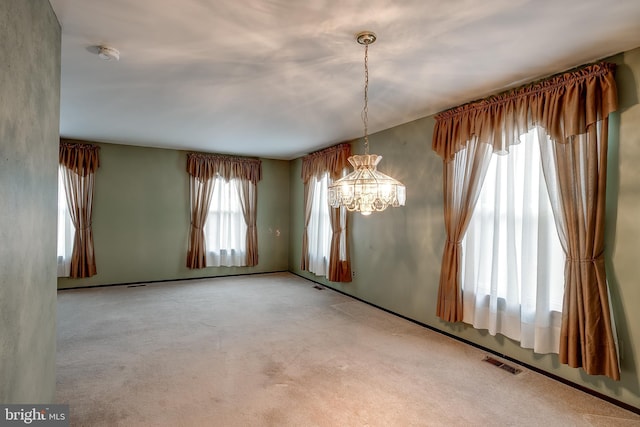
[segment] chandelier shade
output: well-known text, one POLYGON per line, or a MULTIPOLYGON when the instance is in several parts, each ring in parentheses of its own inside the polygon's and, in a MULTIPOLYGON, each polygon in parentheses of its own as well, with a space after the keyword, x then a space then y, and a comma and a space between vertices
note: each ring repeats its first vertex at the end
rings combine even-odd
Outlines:
POLYGON ((352 155, 347 159, 354 169, 352 173, 333 182, 328 189, 328 202, 333 208, 344 207, 349 211, 356 211, 364 215, 369 215, 373 212, 383 211, 389 206, 395 207, 404 206, 406 199, 406 188, 402 183, 391 177, 377 171, 377 166, 383 157, 369 153, 368 128, 368 45, 376 41, 376 36, 373 32, 365 31, 356 35, 357 42, 365 46, 365 70, 364 107, 362 113, 364 128, 364 135, 365 155, 352 155))
POLYGON ((379 212, 384 210, 389 206, 397 207, 404 206, 406 198, 406 190, 403 184, 391 177, 377 171, 377 164, 382 160, 382 156, 374 155, 354 155, 347 159, 355 169, 352 173, 334 182, 328 190, 328 202, 333 207, 345 206, 348 211, 356 211, 364 215, 369 215, 373 212, 379 212))

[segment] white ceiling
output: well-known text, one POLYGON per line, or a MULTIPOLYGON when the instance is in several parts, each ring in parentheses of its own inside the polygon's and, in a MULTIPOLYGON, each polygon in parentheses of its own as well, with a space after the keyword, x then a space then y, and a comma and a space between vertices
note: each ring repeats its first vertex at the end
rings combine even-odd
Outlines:
POLYGON ((353 35, 362 30, 375 31, 379 40, 369 48, 370 81, 369 94, 370 133, 398 125, 519 84, 640 46, 640 0, 625 0, 315 0, 50 0, 62 27, 61 137, 127 144, 288 159, 340 142, 363 136, 361 115, 364 77, 364 47, 356 43, 353 35), (120 61, 100 61, 94 46, 105 43, 121 51, 120 61))

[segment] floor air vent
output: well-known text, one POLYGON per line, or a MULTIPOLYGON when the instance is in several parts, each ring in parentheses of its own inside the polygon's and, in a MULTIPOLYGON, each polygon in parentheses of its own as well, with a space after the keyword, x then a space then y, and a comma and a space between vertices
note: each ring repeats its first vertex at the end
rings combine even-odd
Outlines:
POLYGON ((484 361, 490 363, 495 366, 507 371, 514 375, 518 374, 522 372, 522 370, 513 366, 507 364, 501 361, 490 356, 486 356, 483 360, 484 361))
POLYGON ((143 287, 147 285, 145 284, 138 284, 134 285, 129 285, 126 287, 130 288, 137 287, 143 287))
POLYGON ((324 290, 324 287, 323 287, 319 285, 314 285, 313 287, 316 289, 320 290, 324 290))

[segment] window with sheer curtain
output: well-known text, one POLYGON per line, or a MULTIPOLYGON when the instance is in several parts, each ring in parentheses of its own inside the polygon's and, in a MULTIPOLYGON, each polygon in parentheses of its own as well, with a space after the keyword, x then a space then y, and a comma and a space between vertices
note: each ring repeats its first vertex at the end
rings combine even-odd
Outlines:
POLYGON ((321 178, 311 178, 309 185, 314 187, 309 190, 312 198, 311 205, 311 212, 307 230, 309 262, 308 271, 321 276, 328 276, 331 247, 332 230, 330 216, 330 208, 327 198, 329 176, 326 172, 321 178))
POLYGON ((463 293, 463 321, 481 329, 486 329, 493 335, 499 333, 520 342, 522 347, 530 348, 539 353, 558 353, 563 297, 565 256, 560 243, 541 164, 538 133, 536 129, 520 136, 520 142, 510 146, 508 154, 492 155, 476 206, 463 241, 462 283, 463 293))
MULTIPOLYGON (((451 109, 436 115, 432 147, 443 159, 444 222, 446 234, 436 309, 437 316, 448 322, 461 322, 466 311, 463 301, 463 240, 481 192, 487 169, 495 154, 510 153, 512 145, 519 145, 521 136, 534 128, 545 137, 539 139, 542 167, 558 236, 565 256, 562 314, 558 360, 574 368, 582 368, 590 375, 605 375, 614 380, 620 380, 620 368, 607 282, 604 243, 608 132, 608 115, 617 110, 617 91, 614 73, 616 64, 601 62, 588 65, 500 94, 451 109)), ((538 264, 537 272, 542 272, 544 260, 535 258, 547 250, 537 248, 533 253, 520 255, 520 268, 527 263, 538 264)), ((546 322, 526 320, 520 323, 521 330, 544 327, 546 322)), ((509 257, 517 253, 514 244, 507 239, 503 255, 509 257)), ((486 303, 498 309, 503 300, 495 296, 486 303)), ((492 249, 492 267, 507 260, 495 256, 492 249)), ((536 336, 533 340, 534 349, 546 347, 536 336)), ((536 306, 539 302, 548 290, 535 294, 536 306)), ((519 296, 523 306, 532 297, 523 294, 519 296)), ((530 279, 524 272, 516 270, 516 277, 530 279)), ((534 234, 525 223, 523 234, 534 234)), ((504 319, 497 317, 494 321, 498 325, 504 319)), ((525 166, 511 166, 515 171, 525 166)))
POLYGON ((239 179, 234 178, 228 181, 216 176, 210 207, 204 229, 206 248, 207 266, 241 266, 246 265, 246 244, 247 226, 243 214, 238 187, 241 183, 239 179))
POLYGON ((304 183, 304 227, 302 245, 301 269, 322 276, 333 282, 350 282, 352 274, 350 261, 348 237, 349 230, 347 212, 345 207, 331 208, 328 203, 328 188, 333 182, 346 174, 348 170, 348 159, 351 152, 350 144, 344 143, 309 154, 302 159, 302 166, 301 177, 304 183))
POLYGON ((261 178, 261 161, 257 159, 201 153, 187 153, 187 171, 189 175, 190 213, 189 238, 186 266, 191 269, 198 269, 210 266, 254 266, 258 264, 257 205, 257 185, 261 178))
POLYGON ((58 225, 57 230, 57 277, 68 277, 70 274, 70 267, 73 248, 75 229, 72 222, 67 203, 62 172, 60 169, 58 175, 58 201, 57 205, 58 209, 57 221, 58 225))
MULTIPOLYGON (((58 208, 63 211, 66 209, 74 228, 66 227, 64 231, 60 233, 59 240, 61 247, 60 274, 75 278, 91 277, 97 273, 94 248, 92 225, 92 212, 96 172, 99 167, 99 147, 95 145, 61 139, 59 147, 59 196, 65 195, 66 207, 62 198, 59 199, 58 208), (73 233, 73 239, 71 243, 65 240, 68 231, 73 233), (69 264, 65 263, 68 258, 69 264)), ((59 219, 67 218, 65 214, 60 214, 59 219)))

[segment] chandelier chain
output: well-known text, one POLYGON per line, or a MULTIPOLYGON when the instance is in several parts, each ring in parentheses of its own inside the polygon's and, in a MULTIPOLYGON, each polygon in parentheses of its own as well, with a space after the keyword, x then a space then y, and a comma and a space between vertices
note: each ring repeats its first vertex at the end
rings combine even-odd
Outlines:
POLYGON ((364 136, 365 154, 368 155, 369 153, 368 128, 368 86, 369 82, 368 61, 368 47, 369 43, 365 43, 365 56, 364 60, 365 70, 364 100, 364 105, 362 113, 362 117, 364 126, 364 136))

